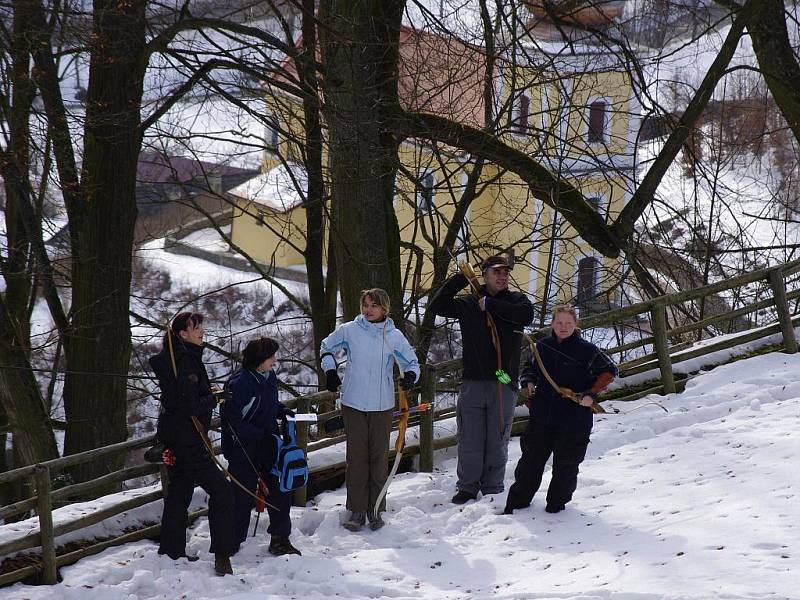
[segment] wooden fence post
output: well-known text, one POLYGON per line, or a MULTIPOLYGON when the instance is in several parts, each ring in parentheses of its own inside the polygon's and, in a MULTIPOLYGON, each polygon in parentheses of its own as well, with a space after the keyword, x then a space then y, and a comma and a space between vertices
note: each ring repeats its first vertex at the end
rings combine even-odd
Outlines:
POLYGON ((795 335, 789 306, 786 293, 783 268, 777 268, 769 271, 768 280, 773 292, 774 299, 783 338, 783 343, 786 353, 798 353, 798 344, 795 335))
POLYGON ((661 373, 664 395, 676 392, 676 388, 671 364, 671 360, 668 348, 666 316, 666 304, 656 304, 651 309, 651 320, 654 337, 654 344, 658 359, 659 368, 661 373))
POLYGON ((433 472, 433 466, 434 413, 435 389, 435 369, 432 365, 426 364, 422 366, 420 381, 421 385, 420 399, 420 403, 430 403, 430 408, 426 411, 420 412, 419 431, 419 472, 433 472))
POLYGON ((41 540, 42 556, 42 581, 46 584, 57 584, 57 575, 54 532, 52 514, 51 486, 49 469, 42 465, 37 465, 35 473, 39 527, 41 540))
MULTIPOLYGON (((309 426, 308 422, 296 422, 296 434, 298 446, 307 454, 309 433, 309 426)), ((305 507, 307 500, 307 488, 304 487, 294 490, 292 497, 294 506, 305 507)), ((302 398, 298 398, 295 411, 297 413, 306 413, 309 411, 310 403, 308 399, 302 398)))

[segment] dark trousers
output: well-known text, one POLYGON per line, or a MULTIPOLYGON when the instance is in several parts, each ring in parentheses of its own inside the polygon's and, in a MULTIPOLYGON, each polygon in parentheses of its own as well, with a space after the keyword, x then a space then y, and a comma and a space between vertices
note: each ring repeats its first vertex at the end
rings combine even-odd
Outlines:
POLYGON ((178 461, 173 467, 168 467, 169 483, 163 509, 159 553, 175 558, 185 555, 188 508, 191 502, 195 486, 200 485, 209 495, 209 520, 211 541, 210 552, 231 555, 235 546, 233 534, 233 496, 227 479, 208 456, 198 461, 178 461))
MULTIPOLYGON (((347 441, 346 452, 346 472, 345 477, 347 493, 346 506, 350 511, 372 513, 377 498, 388 476, 388 456, 393 410, 368 412, 358 410, 343 405, 341 408, 347 441)), ((385 498, 384 498, 377 512, 385 510, 385 498)))
POLYGON ((528 507, 541 483, 545 466, 552 453, 553 459, 552 475, 546 498, 547 505, 564 506, 570 501, 577 486, 577 478, 580 464, 584 460, 589 441, 589 435, 585 433, 576 433, 553 429, 531 419, 520 440, 522 455, 515 469, 515 481, 509 491, 506 506, 513 509, 528 507))
MULTIPOLYGON (((291 505, 291 493, 284 493, 279 490, 277 477, 262 471, 261 476, 266 485, 269 493, 266 497, 269 525, 267 532, 272 535, 289 537, 291 531, 290 509, 291 505)), ((255 498, 232 481, 231 486, 234 498, 234 536, 237 545, 244 542, 248 534, 251 512, 255 504, 255 498)), ((228 467, 230 474, 234 477, 248 490, 255 494, 257 490, 257 476, 253 466, 248 462, 237 462, 230 462, 228 467)))

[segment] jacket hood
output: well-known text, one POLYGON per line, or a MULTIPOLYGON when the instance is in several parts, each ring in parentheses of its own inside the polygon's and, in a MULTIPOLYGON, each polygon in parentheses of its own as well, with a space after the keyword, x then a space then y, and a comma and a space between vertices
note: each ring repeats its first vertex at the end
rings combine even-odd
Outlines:
MULTIPOLYGON (((149 358, 148 361, 156 376, 161 379, 165 379, 172 374, 172 361, 169 355, 169 350, 165 347, 157 354, 149 358)), ((179 342, 174 345, 174 353, 176 362, 180 354, 188 354, 202 361, 202 355, 205 347, 194 344, 179 342)))
POLYGON ((385 320, 377 323, 370 322, 364 315, 360 314, 356 317, 355 321, 361 328, 377 335, 384 335, 384 327, 387 334, 395 328, 393 321, 388 315, 385 320))
POLYGON ((159 353, 150 357, 148 361, 156 376, 160 379, 165 379, 170 372, 170 362, 166 351, 163 349, 159 353))

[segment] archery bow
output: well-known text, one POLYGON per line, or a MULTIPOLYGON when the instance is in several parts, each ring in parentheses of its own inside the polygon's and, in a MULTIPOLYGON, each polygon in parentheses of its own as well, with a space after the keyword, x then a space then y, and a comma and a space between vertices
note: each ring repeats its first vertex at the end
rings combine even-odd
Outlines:
MULTIPOLYGON (((396 453, 393 466, 376 500, 373 510, 373 514, 376 518, 378 516, 380 504, 387 492, 390 484, 397 472, 402 455, 402 451, 405 445, 405 436, 407 428, 409 416, 409 407, 406 392, 399 384, 399 377, 397 381, 398 395, 398 406, 400 413, 398 424, 398 433, 395 445, 395 451, 396 453)), ((401 375, 403 370, 400 370, 401 375)))
MULTIPOLYGON (((581 402, 584 395, 569 388, 560 386, 552 378, 544 365, 536 345, 528 335, 523 333, 527 340, 531 348, 534 357, 541 373, 556 392, 563 397, 582 406, 581 402)), ((592 404, 588 407, 593 413, 598 414, 606 413, 607 411, 593 399, 592 404)))
MULTIPOLYGON (((554 390, 563 397, 580 405, 584 394, 579 393, 565 387, 559 386, 553 379, 545 367, 537 348, 536 344, 529 335, 524 332, 519 332, 525 337, 528 342, 539 369, 542 374, 554 390)), ((629 414, 646 406, 651 404, 660 408, 666 412, 669 412, 667 408, 657 401, 648 401, 642 405, 627 411, 623 411, 614 407, 610 407, 614 414, 629 414)), ((589 408, 596 414, 611 414, 602 406, 597 401, 593 399, 593 403, 589 408)), ((568 358, 572 358, 560 352, 558 352, 568 358)))

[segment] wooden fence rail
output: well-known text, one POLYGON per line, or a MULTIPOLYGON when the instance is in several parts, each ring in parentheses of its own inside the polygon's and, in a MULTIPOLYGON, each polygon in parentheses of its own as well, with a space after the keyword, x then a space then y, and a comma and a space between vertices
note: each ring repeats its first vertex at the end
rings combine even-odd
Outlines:
MULTIPOLYGON (((651 334, 606 350, 612 354, 641 349, 641 355, 620 364, 622 374, 626 376, 658 369, 661 383, 614 400, 637 399, 651 393, 670 393, 684 388, 686 377, 676 379, 673 373, 674 364, 778 333, 782 333, 783 349, 791 354, 798 351, 794 330, 800 316, 793 316, 789 302, 800 298, 800 289, 787 292, 786 279, 800 271, 800 259, 778 266, 753 272, 705 286, 662 296, 581 319, 583 329, 618 327, 645 314, 651 325, 651 334), (670 328, 668 322, 669 310, 708 295, 742 288, 756 283, 764 286, 772 295, 727 312, 670 328), (706 331, 710 326, 773 307, 778 321, 770 326, 762 326, 689 351, 690 342, 670 343, 685 334, 706 331)), ((110 517, 163 498, 163 490, 148 492, 94 512, 67 523, 53 524, 53 504, 77 496, 88 494, 99 487, 161 472, 162 486, 167 486, 165 470, 150 464, 128 467, 93 480, 51 490, 53 473, 105 456, 126 452, 151 445, 155 436, 148 436, 0 473, 0 484, 34 479, 36 496, 0 508, 0 520, 36 509, 39 523, 38 532, 0 545, 0 557, 41 546, 41 563, 0 575, 0 586, 38 574, 43 583, 56 583, 57 567, 115 544, 156 535, 161 529, 156 525, 61 556, 56 556, 56 537, 88 527, 110 517)), ((453 417, 453 408, 418 412, 419 443, 405 448, 404 454, 419 456, 419 469, 425 473, 433 470, 434 450, 456 444, 455 435, 435 438, 434 421, 453 417)), ((423 366, 418 388, 420 402, 435 405, 436 393, 444 391, 461 367, 460 358, 423 366)), ((335 398, 334 394, 324 391, 288 400, 285 405, 300 412, 312 411, 335 398)), ((298 423, 298 442, 309 452, 331 445, 327 440, 309 444, 309 423, 298 423)), ((314 469, 312 476, 344 467, 342 463, 314 469)), ((306 499, 304 490, 294 496, 295 503, 305 505, 306 499)), ((550 329, 534 331, 534 336, 546 335, 550 329)), ((517 432, 525 425, 523 421, 513 424, 517 432)), ((334 416, 338 410, 324 414, 325 418, 334 416)), ((199 510, 193 517, 205 513, 199 510)), ((345 438, 333 438, 338 442, 345 438)))

